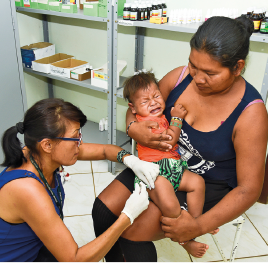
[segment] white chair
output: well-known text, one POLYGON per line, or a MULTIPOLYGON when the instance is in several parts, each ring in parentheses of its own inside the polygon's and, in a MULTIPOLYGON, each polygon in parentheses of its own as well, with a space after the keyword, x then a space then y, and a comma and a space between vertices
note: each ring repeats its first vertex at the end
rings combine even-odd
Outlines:
MULTIPOLYGON (((234 261, 237 250, 238 245, 240 236, 241 234, 243 224, 245 221, 246 220, 242 217, 244 216, 239 216, 239 217, 230 222, 229 222, 223 225, 233 225, 237 227, 233 243, 229 261, 232 262, 234 261)), ((216 238, 216 235, 212 235, 212 237, 222 258, 223 260, 223 261, 227 262, 228 261, 224 254, 224 253, 218 242, 216 238)), ((132 154, 135 155, 136 153, 136 141, 132 139, 132 154)))
MULTIPOLYGON (((239 240, 241 234, 243 223, 244 225, 245 219, 242 217, 244 216, 239 216, 239 217, 228 223, 224 224, 224 226, 227 225, 232 225, 236 226, 236 231, 232 247, 229 261, 232 262, 234 261, 238 246, 239 240)), ((223 261, 227 262, 228 261, 222 249, 219 244, 218 239, 217 241, 216 235, 212 235, 212 237, 216 245, 221 256, 223 260, 223 261)))

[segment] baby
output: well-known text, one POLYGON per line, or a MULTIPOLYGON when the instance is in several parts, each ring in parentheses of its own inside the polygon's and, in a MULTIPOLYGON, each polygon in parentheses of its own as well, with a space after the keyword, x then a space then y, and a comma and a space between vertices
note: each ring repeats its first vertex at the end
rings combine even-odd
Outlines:
MULTIPOLYGON (((203 178, 197 174, 190 172, 187 168, 187 163, 181 159, 177 144, 180 134, 184 117, 187 113, 186 109, 181 104, 176 104, 171 110, 171 122, 169 124, 163 113, 165 107, 165 103, 158 86, 158 82, 153 73, 146 73, 142 72, 129 78, 125 81, 123 94, 124 98, 128 100, 128 104, 133 114, 135 114, 138 122, 145 121, 156 121, 159 125, 159 129, 152 129, 152 133, 165 134, 171 135, 172 139, 171 143, 173 147, 169 152, 165 152, 143 146, 138 143, 137 147, 138 151, 138 156, 141 160, 153 162, 159 165, 160 172, 155 182, 155 189, 147 190, 151 199, 158 207, 164 216, 173 218, 177 218, 181 212, 180 204, 175 194, 176 191, 183 191, 187 192, 187 196, 188 212, 195 218, 201 215, 203 209, 205 193, 205 184, 203 178)), ((202 257, 206 252, 208 245, 191 240, 181 245, 194 257, 202 257)), ((135 183, 141 181, 136 175, 135 183)))

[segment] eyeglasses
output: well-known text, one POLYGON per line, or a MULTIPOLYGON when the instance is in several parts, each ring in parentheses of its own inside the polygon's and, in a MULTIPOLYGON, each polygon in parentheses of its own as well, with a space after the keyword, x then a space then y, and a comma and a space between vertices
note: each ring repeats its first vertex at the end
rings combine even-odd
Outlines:
POLYGON ((79 147, 81 143, 82 139, 82 130, 80 127, 79 132, 79 137, 77 138, 73 138, 61 137, 57 137, 54 139, 59 139, 67 141, 77 141, 77 146, 79 147))

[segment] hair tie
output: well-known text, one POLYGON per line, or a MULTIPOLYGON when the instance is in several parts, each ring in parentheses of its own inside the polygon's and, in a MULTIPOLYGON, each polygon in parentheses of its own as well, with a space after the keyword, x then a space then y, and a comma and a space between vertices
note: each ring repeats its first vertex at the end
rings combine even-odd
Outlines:
POLYGON ((21 134, 25 133, 24 132, 24 126, 23 122, 18 122, 15 127, 16 127, 18 133, 19 132, 21 134))

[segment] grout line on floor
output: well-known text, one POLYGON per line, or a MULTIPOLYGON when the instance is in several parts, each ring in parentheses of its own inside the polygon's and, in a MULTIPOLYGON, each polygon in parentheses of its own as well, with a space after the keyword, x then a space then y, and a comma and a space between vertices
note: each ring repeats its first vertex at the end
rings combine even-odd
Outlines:
POLYGON ((244 213, 250 222, 258 233, 261 237, 267 246, 268 246, 268 244, 262 235, 259 231, 255 226, 248 216, 246 215, 248 214, 244 213))
POLYGON ((82 215, 74 215, 68 216, 64 216, 64 218, 76 217, 79 216, 77 217, 82 216, 86 216, 90 215, 91 216, 93 214, 84 214, 82 215))
POLYGON ((92 161, 91 162, 91 167, 92 173, 93 185, 95 198, 95 200, 97 196, 96 195, 95 183, 94 178, 93 168, 92 161))

